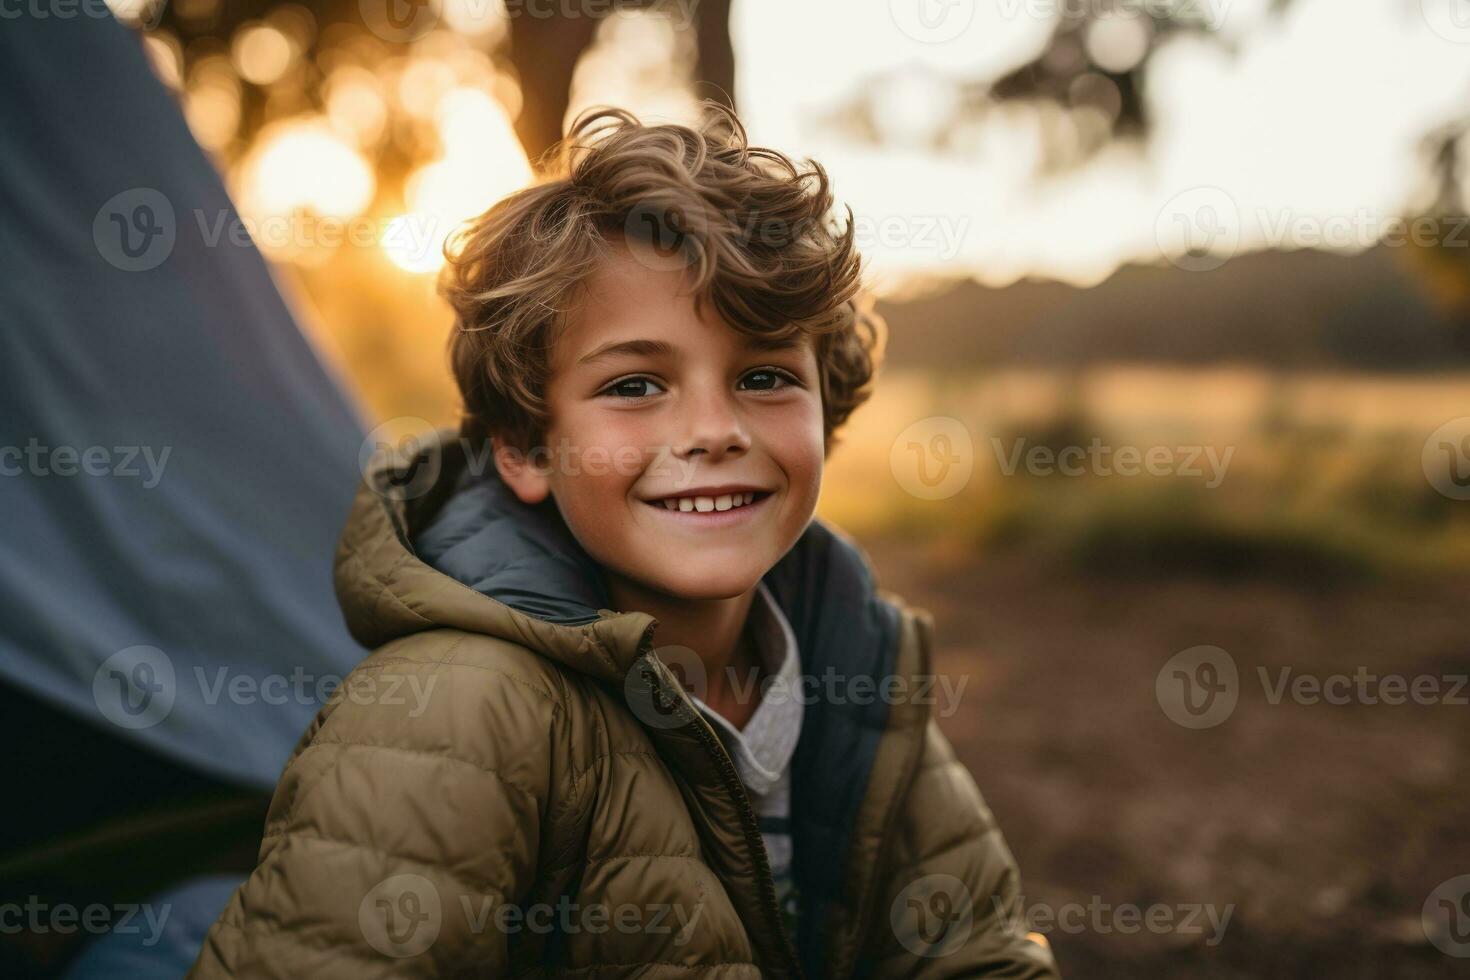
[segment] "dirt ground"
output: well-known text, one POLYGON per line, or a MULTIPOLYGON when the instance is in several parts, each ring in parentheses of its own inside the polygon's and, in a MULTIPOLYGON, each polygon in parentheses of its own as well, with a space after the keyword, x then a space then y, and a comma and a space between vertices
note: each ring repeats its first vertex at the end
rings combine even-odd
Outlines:
POLYGON ((1026 909, 1050 939, 1066 976, 1095 978, 1442 977, 1470 975, 1470 960, 1453 958, 1429 942, 1420 912, 1438 884, 1470 870, 1470 793, 1466 793, 1470 687, 1458 691, 1459 704, 1442 703, 1460 675, 1470 674, 1464 581, 1316 585, 1286 580, 1090 575, 1017 557, 936 556, 907 541, 863 540, 882 585, 935 614, 939 671, 967 684, 944 726, 994 810, 1022 869, 1026 909), (1204 643, 1225 649, 1239 668, 1238 702, 1229 717, 1214 727, 1192 731, 1169 720, 1156 697, 1155 679, 1172 654, 1204 643), (1353 675, 1362 667, 1368 676, 1440 677, 1441 703, 1368 704, 1355 680, 1345 705, 1271 697, 1282 677, 1353 675), (1130 903, 1169 925, 1135 930, 1117 907, 1130 903))

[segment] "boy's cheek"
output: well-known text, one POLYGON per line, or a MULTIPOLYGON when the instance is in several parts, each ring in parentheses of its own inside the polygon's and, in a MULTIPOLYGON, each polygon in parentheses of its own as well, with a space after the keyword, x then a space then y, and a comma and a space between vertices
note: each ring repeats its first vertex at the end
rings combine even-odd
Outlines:
POLYGON ((650 435, 637 423, 573 418, 558 430, 552 443, 553 453, 550 461, 558 478, 567 481, 589 478, 600 481, 622 480, 625 485, 632 484, 644 470, 657 448, 650 443, 650 435))
POLYGON ((578 480, 585 491, 603 493, 623 492, 635 481, 645 467, 645 454, 637 445, 615 443, 606 445, 598 444, 585 447, 577 454, 574 468, 567 474, 570 479, 578 480))
POLYGON ((636 481, 652 462, 668 450, 660 451, 660 434, 628 413, 616 413, 625 416, 621 418, 590 420, 567 440, 575 449, 579 463, 578 474, 600 478, 617 477, 628 483, 636 481))
POLYGON ((793 497, 800 499, 809 497, 813 505, 819 492, 825 463, 824 446, 820 424, 813 430, 806 426, 793 432, 774 453, 783 470, 793 497))

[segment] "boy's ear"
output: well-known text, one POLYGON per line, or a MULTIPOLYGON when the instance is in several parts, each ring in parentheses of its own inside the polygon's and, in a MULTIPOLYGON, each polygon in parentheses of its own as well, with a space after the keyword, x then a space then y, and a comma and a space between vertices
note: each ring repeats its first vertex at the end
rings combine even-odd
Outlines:
POLYGON ((540 504, 550 493, 549 471, 537 463, 534 452, 528 457, 527 453, 516 447, 508 444, 499 436, 492 436, 492 450, 496 467, 504 483, 511 488, 521 502, 530 505, 540 504))

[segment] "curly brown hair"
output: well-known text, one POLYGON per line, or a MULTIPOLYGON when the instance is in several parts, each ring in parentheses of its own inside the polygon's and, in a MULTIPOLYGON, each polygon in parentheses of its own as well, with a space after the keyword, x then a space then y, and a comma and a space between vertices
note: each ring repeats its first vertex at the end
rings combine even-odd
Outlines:
POLYGON ((550 372, 548 352, 576 292, 617 236, 646 242, 688 270, 697 307, 709 302, 725 323, 744 333, 782 339, 798 333, 811 337, 820 375, 826 452, 831 452, 835 431, 866 398, 887 331, 862 285, 851 212, 841 231, 832 216, 833 198, 825 169, 810 159, 803 170, 778 150, 749 146, 744 127, 730 109, 709 100, 699 129, 677 124, 645 125, 626 110, 600 107, 580 113, 563 141, 546 154, 534 184, 503 199, 451 236, 439 288, 456 313, 449 354, 464 403, 461 437, 480 443, 493 434, 524 451, 542 443, 550 421, 544 395, 550 372))

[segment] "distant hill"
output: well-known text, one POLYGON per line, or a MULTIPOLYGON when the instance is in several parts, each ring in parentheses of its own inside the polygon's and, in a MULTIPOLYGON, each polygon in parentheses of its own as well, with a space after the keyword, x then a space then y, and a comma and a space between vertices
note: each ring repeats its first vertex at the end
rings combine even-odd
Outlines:
POLYGON ((1405 371, 1470 368, 1470 321, 1451 304, 1437 301, 1422 259, 1406 249, 1377 248, 1352 257, 1310 250, 1248 254, 1210 272, 1189 272, 1169 266, 1128 266, 1090 290, 1058 283, 1024 282, 996 290, 966 280, 935 295, 878 305, 890 324, 888 365, 946 370, 1005 365, 1079 365, 1102 362, 1145 362, 1175 364, 1239 363, 1271 367, 1405 371))

